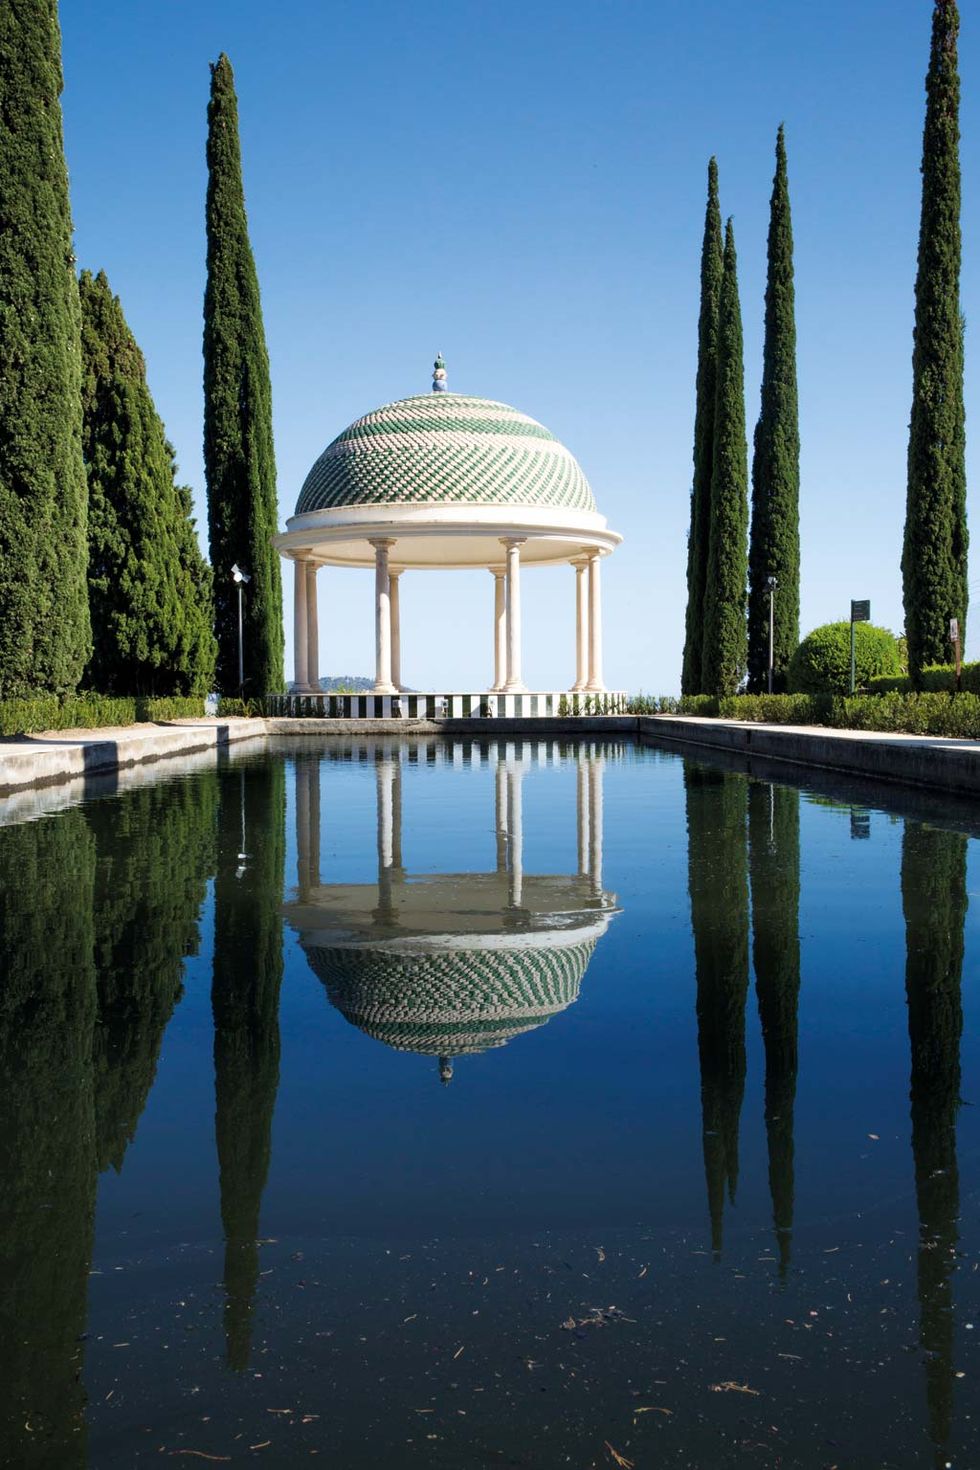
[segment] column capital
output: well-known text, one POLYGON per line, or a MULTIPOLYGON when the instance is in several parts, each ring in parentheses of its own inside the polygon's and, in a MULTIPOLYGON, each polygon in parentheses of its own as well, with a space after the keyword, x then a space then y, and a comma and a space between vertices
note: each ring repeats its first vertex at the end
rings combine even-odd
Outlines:
POLYGON ((569 559, 569 564, 578 571, 586 569, 588 567, 590 559, 590 553, 584 551, 579 554, 569 559))
POLYGON ((379 550, 390 548, 396 544, 396 538, 376 537, 378 538, 368 538, 369 544, 379 550))
POLYGON ((499 538, 500 544, 509 550, 517 548, 527 543, 528 538, 525 536, 515 536, 513 537, 503 537, 499 538))
POLYGON ((502 580, 506 575, 506 566, 498 567, 491 566, 487 569, 496 580, 502 580))
POLYGON ((396 581, 403 573, 405 569, 400 567, 398 568, 393 568, 389 567, 389 581, 396 581))

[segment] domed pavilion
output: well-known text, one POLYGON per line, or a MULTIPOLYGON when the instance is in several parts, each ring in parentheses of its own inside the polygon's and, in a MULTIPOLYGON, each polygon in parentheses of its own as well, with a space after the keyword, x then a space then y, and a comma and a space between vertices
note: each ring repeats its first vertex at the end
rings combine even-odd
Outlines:
MULTIPOLYGON (((492 623, 493 679, 489 693, 499 696, 495 711, 478 694, 483 712, 503 714, 558 714, 558 696, 554 691, 528 696, 521 660, 521 575, 524 568, 569 564, 575 572, 575 694, 604 695, 604 708, 614 708, 603 681, 600 563, 622 540, 598 512, 592 491, 576 459, 544 426, 505 403, 449 392, 442 357, 436 359, 432 392, 389 403, 359 418, 330 443, 310 469, 285 532, 275 539, 281 553, 294 561, 295 692, 320 694, 316 574, 322 566, 374 568, 376 664, 373 707, 362 712, 381 715, 405 713, 401 693, 400 579, 405 572, 457 568, 490 571, 494 586, 492 623)), ((470 714, 474 695, 468 691, 465 707, 445 704, 440 712, 470 714)))
MULTIPOLYGON (((377 800, 377 878, 368 882, 321 881, 320 753, 300 757, 296 766, 297 895, 284 912, 330 1002, 351 1025, 394 1050, 437 1059, 442 1082, 450 1081, 456 1060, 495 1049, 542 1026, 576 1002, 594 950, 618 910, 616 895, 605 890, 602 879, 602 756, 586 749, 579 750, 576 793, 577 859, 572 872, 531 874, 524 868, 523 777, 535 762, 534 747, 489 741, 485 764, 493 776, 494 859, 486 871, 413 873, 402 861, 402 751, 394 742, 368 740, 336 757, 375 764, 377 800)), ((447 751, 431 747, 434 758, 448 760, 447 751)))

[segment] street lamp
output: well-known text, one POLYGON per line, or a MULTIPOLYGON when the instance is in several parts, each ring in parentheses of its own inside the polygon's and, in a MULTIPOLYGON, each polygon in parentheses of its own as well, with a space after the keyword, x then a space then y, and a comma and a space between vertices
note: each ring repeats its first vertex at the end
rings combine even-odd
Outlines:
POLYGON ((239 697, 243 698, 244 671, 243 656, 243 584, 250 583, 251 577, 235 563, 231 569, 231 575, 238 588, 238 640, 239 662, 239 697))
POLYGON ((769 695, 773 694, 774 670, 774 597, 778 583, 775 576, 768 576, 766 585, 769 598, 769 631, 768 654, 768 673, 767 686, 769 695))

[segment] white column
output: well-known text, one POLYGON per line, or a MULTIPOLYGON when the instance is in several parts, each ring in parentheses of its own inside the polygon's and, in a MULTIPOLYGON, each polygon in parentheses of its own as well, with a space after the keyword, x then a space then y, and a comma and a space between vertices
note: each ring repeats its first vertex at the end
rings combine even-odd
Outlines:
POLYGON ((525 688, 522 680, 521 661, 520 555, 520 549, 526 538, 509 538, 501 541, 506 550, 506 583, 507 667, 504 688, 509 692, 523 692, 525 688))
POLYGON ((507 769, 498 748, 494 771, 495 791, 496 872, 503 873, 507 868, 507 842, 508 838, 507 819, 507 769))
POLYGON ((402 569, 388 571, 391 631, 391 678, 396 690, 401 690, 400 636, 400 606, 399 585, 402 569))
POLYGON ((392 761, 393 770, 392 787, 392 866, 400 873, 403 867, 402 844, 402 775, 400 754, 396 754, 392 761))
POLYGON ((599 896, 602 891, 603 841, 603 762, 601 757, 591 757, 588 763, 589 789, 589 871, 593 895, 599 896))
POLYGON ((572 560, 576 578, 576 675, 572 690, 580 691, 586 688, 588 681, 588 650, 589 616, 588 591, 586 575, 589 564, 587 556, 572 560))
POLYGON ((580 755, 577 765, 577 843, 578 873, 582 876, 587 876, 589 869, 589 850, 590 846, 589 833, 589 774, 586 762, 580 755))
POLYGON ((308 580, 306 559, 297 557, 294 561, 294 683, 298 692, 306 692, 308 688, 308 626, 307 603, 308 580))
POLYGON ((518 908, 522 905, 523 887, 523 839, 522 816, 522 772, 519 766, 509 768, 508 815, 509 841, 509 907, 518 908))
POLYGON ((589 675, 586 689, 592 692, 602 692, 605 688, 602 669, 602 634, 600 568, 600 557, 597 551, 590 554, 588 566, 589 588, 589 675))
POLYGON ((311 560, 307 562, 307 621, 308 625, 307 640, 307 681, 311 689, 317 693, 320 689, 319 651, 318 643, 317 564, 311 560))
POLYGON ((377 841, 378 875, 378 906, 373 916, 379 923, 391 923, 394 918, 392 886, 394 846, 393 762, 381 756, 376 762, 377 841))
POLYGON ((388 561, 389 549, 395 542, 386 539, 371 540, 375 549, 376 561, 375 596, 376 668, 376 681, 373 692, 380 694, 389 694, 397 692, 392 681, 391 650, 391 615, 388 561))
POLYGON ((504 688, 507 654, 507 627, 505 573, 504 569, 490 568, 494 581, 494 674, 491 692, 499 692, 504 688))

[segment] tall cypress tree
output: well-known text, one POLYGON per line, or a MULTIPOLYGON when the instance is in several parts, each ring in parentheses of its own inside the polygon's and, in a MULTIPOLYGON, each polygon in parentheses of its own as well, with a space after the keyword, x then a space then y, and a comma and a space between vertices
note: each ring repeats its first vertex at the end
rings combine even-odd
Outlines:
POLYGON ((85 270, 80 279, 83 357, 83 444, 89 490, 89 592, 94 647, 86 681, 104 692, 127 694, 201 694, 213 687, 215 656, 209 571, 198 547, 190 510, 190 492, 176 484, 174 456, 149 391, 143 358, 104 273, 94 277, 85 270))
POLYGON ((701 1084, 703 1152, 713 1253, 721 1257, 725 1197, 734 1202, 738 1177, 739 1122, 746 1077, 745 1022, 749 959, 749 905, 746 835, 746 782, 741 778, 689 764, 685 770, 690 902, 696 966, 696 1003, 701 1084))
POLYGON ((781 1277, 785 1277, 790 1261, 794 1206, 794 1113, 798 1063, 798 1003, 800 983, 799 905, 800 897, 799 790, 752 781, 749 791, 749 826, 753 954, 757 999, 765 1052, 765 1112, 770 1193, 781 1277))
POLYGON ((723 695, 735 693, 745 673, 746 649, 746 602, 748 505, 742 325, 737 282, 737 264, 733 226, 730 218, 726 226, 723 275, 720 296, 709 542, 702 658, 702 692, 723 695))
POLYGON ((272 1122, 279 1081, 280 1038, 278 1015, 282 970, 282 919, 285 843, 285 783, 283 767, 242 767, 225 773, 220 794, 212 988, 216 1106, 215 1125, 220 1177, 221 1213, 225 1239, 224 1267, 226 1359, 233 1371, 248 1368, 255 1294, 259 1278, 259 1228, 261 1203, 270 1163, 272 1122))
POLYGON ((194 781, 137 787, 115 801, 93 801, 84 809, 96 843, 97 862, 94 895, 94 950, 97 976, 98 1018, 94 1041, 96 1138, 99 1168, 120 1168, 152 1087, 164 1032, 182 991, 183 958, 198 953, 198 921, 208 882, 214 871, 218 778, 212 771, 194 781))
POLYGON ((92 918, 95 846, 83 812, 78 807, 47 820, 0 827, 0 933, 3 937, 4 970, 0 996, 0 1177, 4 1182, 0 1233, 0 1464, 25 1470, 83 1470, 88 1463, 82 1372, 97 1179, 93 1090, 93 1037, 97 1013, 92 918))
POLYGON ((0 7, 0 336, 4 367, 0 376, 0 698, 41 690, 65 692, 77 687, 89 654, 90 636, 86 586, 86 495, 81 440, 79 308, 60 106, 62 83, 60 35, 56 0, 22 0, 0 7))
POLYGON ((799 641, 799 457, 800 451, 797 388, 793 242, 784 130, 780 125, 776 146, 776 167, 770 204, 761 413, 755 431, 752 484, 752 511, 749 562, 748 639, 749 690, 760 693, 768 687, 769 579, 775 577, 773 646, 774 690, 785 690, 788 663, 799 641))
POLYGON ((953 1275, 957 1268, 958 1222, 960 1207, 956 1135, 957 1114, 960 1103, 960 1043, 963 1026, 961 990, 967 896, 967 837, 907 822, 903 836, 901 883, 906 932, 906 985, 911 1056, 910 1092, 912 1145, 919 1224, 917 1280, 920 1309, 920 1343, 924 1353, 928 1423, 938 1465, 947 1463, 955 1381, 953 1275))
POLYGON ((949 660, 949 618, 958 617, 963 639, 968 602, 963 333, 959 294, 961 254, 959 137, 958 12, 955 0, 935 0, 923 145, 921 210, 913 356, 913 398, 909 437, 907 502, 902 564, 909 670, 915 681, 925 666, 949 660))
POLYGON ((214 570, 219 689, 225 693, 238 692, 238 593, 230 574, 235 563, 252 576, 244 600, 244 669, 246 694, 258 696, 281 690, 284 685, 282 599, 279 556, 271 541, 277 530, 276 473, 273 444, 270 376, 257 276, 248 233, 241 169, 237 101, 231 64, 223 53, 211 69, 211 93, 208 111, 207 270, 204 316, 204 457, 208 496, 210 561, 214 570))
POLYGON ((694 442, 694 471, 692 484, 687 576, 688 598, 681 686, 682 694, 698 694, 702 689, 703 625, 708 553, 712 466, 713 462, 719 301, 723 269, 723 248, 716 159, 711 157, 708 167, 708 191, 701 259, 701 298, 698 331, 698 356, 694 442))

